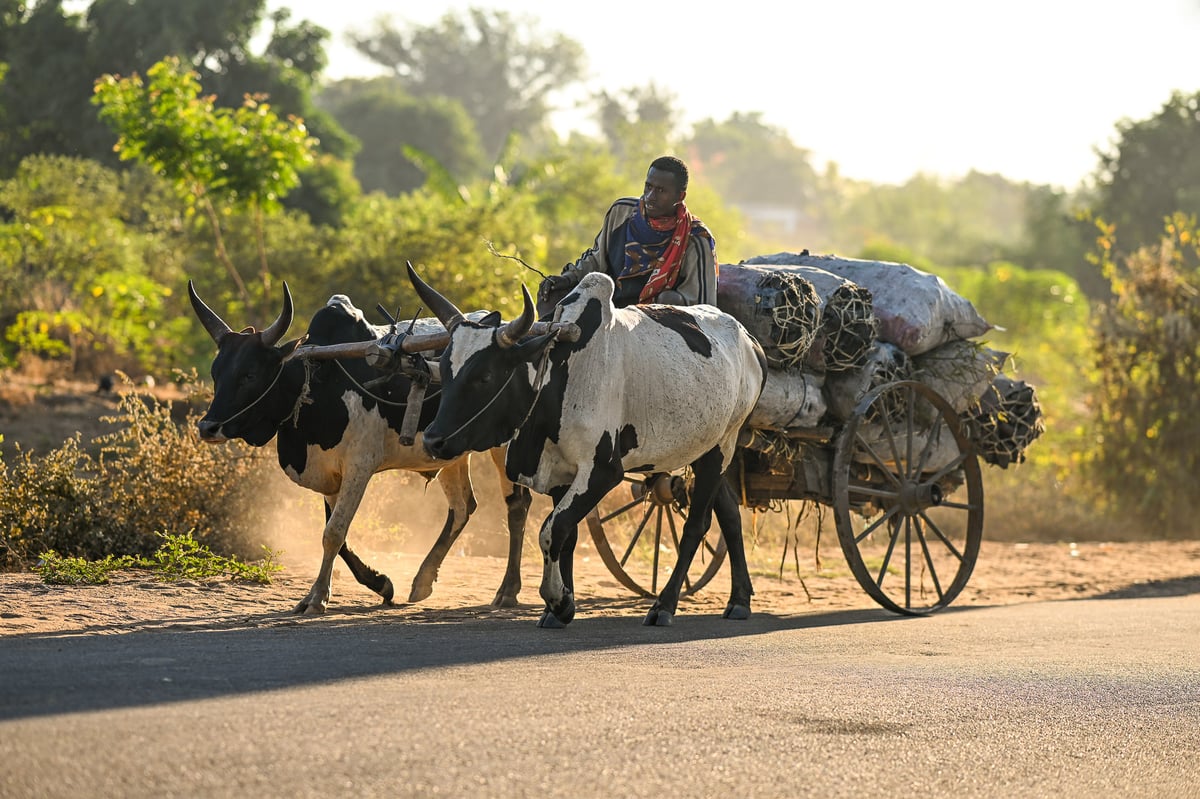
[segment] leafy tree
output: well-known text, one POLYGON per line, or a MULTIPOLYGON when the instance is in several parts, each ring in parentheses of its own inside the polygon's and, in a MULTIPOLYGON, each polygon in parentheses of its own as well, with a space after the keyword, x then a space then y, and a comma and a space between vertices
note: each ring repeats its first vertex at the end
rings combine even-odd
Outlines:
POLYGON ((535 22, 502 12, 472 8, 462 15, 448 13, 432 26, 399 29, 386 19, 378 20, 373 31, 351 33, 352 44, 365 56, 391 71, 409 93, 417 97, 443 96, 458 100, 475 121, 488 160, 495 161, 513 132, 528 137, 544 126, 551 107, 551 97, 581 79, 585 55, 580 44, 560 34, 546 34, 538 31, 535 22))
POLYGON ((1095 240, 1095 225, 1090 222, 1085 199, 1045 186, 1036 186, 1029 189, 1027 196, 1023 238, 1013 258, 1031 269, 1060 270, 1072 276, 1089 297, 1106 296, 1109 286, 1108 282, 1088 257, 1095 240))
POLYGON ((818 175, 809 162, 809 152, 795 145, 784 130, 764 124, 760 112, 744 113, 735 112, 723 123, 708 118, 696 125, 687 145, 702 166, 705 177, 730 201, 736 203, 768 203, 808 210, 814 205, 819 187, 818 175))
POLYGON ((80 15, 64 11, 61 0, 46 0, 32 4, 4 0, 0 17, 0 58, 7 66, 7 76, 0 83, 0 178, 10 177, 26 156, 39 153, 68 154, 95 153, 103 157, 103 145, 91 150, 88 132, 100 128, 88 105, 92 76, 87 61, 88 38, 80 15))
POLYGON ((172 285, 178 283, 185 243, 174 226, 142 211, 150 205, 161 215, 175 203, 150 184, 109 170, 92 161, 55 156, 32 156, 22 163, 15 178, 0 183, 0 206, 14 221, 0 228, 0 326, 6 343, 1 360, 13 363, 22 352, 67 362, 70 371, 94 374, 118 368, 134 373, 165 368, 186 355, 178 344, 184 336, 187 320, 172 308, 172 285))
POLYGON ((1178 211, 1191 215, 1200 213, 1200 93, 1188 95, 1175 91, 1157 114, 1148 120, 1135 121, 1126 119, 1116 123, 1118 139, 1112 150, 1100 153, 1100 164, 1097 173, 1095 215, 1116 227, 1121 246, 1127 254, 1144 246, 1157 244, 1165 221, 1178 211))
POLYGON ((679 114, 674 96, 652 82, 647 86, 630 88, 617 95, 601 92, 596 96, 598 120, 602 134, 609 148, 616 156, 624 171, 643 176, 647 165, 656 157, 670 150, 672 135, 677 125, 679 114))
MULTIPOLYGON (((101 116, 119 132, 117 148, 123 160, 138 160, 174 183, 183 199, 201 209, 210 221, 218 255, 248 306, 250 296, 240 273, 226 254, 217 204, 247 207, 255 217, 260 234, 262 212, 278 209, 279 199, 299 182, 298 168, 311 162, 314 143, 300 119, 281 120, 266 103, 248 96, 239 109, 215 108, 213 97, 201 97, 197 73, 183 69, 177 59, 169 58, 150 67, 147 86, 137 74, 125 79, 106 74, 96 82, 96 103, 101 106, 101 116)), ((269 302, 271 291, 265 244, 260 235, 257 241, 264 302, 269 302)))
POLYGON ((1166 535, 1194 533, 1200 502, 1195 490, 1195 475, 1200 467, 1200 443, 1196 421, 1200 408, 1200 246, 1196 217, 1175 213, 1165 228, 1165 234, 1156 246, 1140 248, 1128 256, 1114 258, 1113 227, 1100 242, 1098 260, 1111 284, 1112 300, 1102 305, 1095 322, 1095 350, 1099 384, 1094 399, 1094 449, 1087 465, 1095 483, 1104 491, 1103 504, 1116 513, 1155 524, 1166 535))
POLYGON ((408 94, 394 77, 367 80, 351 79, 337 82, 324 90, 317 99, 361 145, 354 164, 354 176, 365 191, 382 191, 393 196, 414 190, 425 182, 425 170, 404 155, 405 148, 414 148, 429 155, 457 181, 470 182, 483 173, 487 162, 473 122, 459 102, 446 97, 417 98, 408 94))
MULTIPOLYGON (((99 119, 90 102, 96 75, 146 73, 155 62, 172 55, 195 71, 204 86, 219 97, 218 105, 236 109, 245 95, 268 96, 279 114, 301 116, 324 154, 348 160, 355 145, 332 117, 313 106, 316 81, 327 63, 323 46, 329 32, 306 21, 291 26, 286 9, 271 14, 271 35, 261 55, 253 52, 252 41, 263 21, 265 0, 93 0, 84 14, 65 12, 61 0, 28 3, 0 0, 0 61, 8 62, 8 79, 0 82, 0 177, 10 176, 24 157, 31 154, 65 154, 91 158, 113 166, 119 164, 113 152, 114 134, 99 119)), ((358 189, 334 178, 336 167, 323 159, 300 171, 303 182, 288 198, 288 205, 311 212, 318 221, 336 222, 358 189), (343 190, 338 196, 319 193, 343 190)))

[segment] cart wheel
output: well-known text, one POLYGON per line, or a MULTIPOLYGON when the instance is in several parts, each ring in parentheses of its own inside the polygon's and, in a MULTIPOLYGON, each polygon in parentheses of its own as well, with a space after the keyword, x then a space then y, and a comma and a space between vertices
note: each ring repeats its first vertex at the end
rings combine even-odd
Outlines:
MULTIPOLYGON (((623 484, 608 494, 599 507, 586 517, 588 529, 601 559, 620 583, 640 596, 655 597, 675 566, 685 512, 680 509, 680 499, 687 500, 683 477, 661 473, 647 477, 625 478, 623 484), (615 509, 604 511, 615 504, 615 509)), ((689 595, 701 590, 715 575, 726 556, 726 544, 715 522, 698 549, 680 595, 689 595)))
POLYGON ((854 576, 871 597, 887 609, 906 615, 925 615, 948 605, 964 588, 976 562, 982 537, 984 499, 980 469, 974 446, 954 408, 930 387, 916 381, 899 381, 875 388, 861 400, 837 440, 833 466, 833 500, 839 542, 854 576), (851 511, 867 520, 861 532, 854 529, 851 511), (965 495, 951 500, 952 492, 965 487, 965 495))

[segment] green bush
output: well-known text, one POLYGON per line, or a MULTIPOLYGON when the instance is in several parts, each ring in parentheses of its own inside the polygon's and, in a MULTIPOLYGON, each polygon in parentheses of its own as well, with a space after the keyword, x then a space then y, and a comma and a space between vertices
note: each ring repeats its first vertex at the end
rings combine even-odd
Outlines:
POLYGON ((260 500, 261 488, 274 470, 262 453, 235 440, 217 448, 201 442, 194 432, 196 414, 188 413, 182 424, 172 417, 171 406, 148 395, 129 390, 121 398, 118 415, 105 418, 118 429, 95 440, 100 452, 95 456, 86 451, 77 435, 43 457, 19 450, 12 464, 0 461, 0 566, 6 569, 28 568, 45 551, 92 560, 121 556, 150 557, 160 549, 160 530, 190 530, 197 541, 224 555, 256 553, 250 532, 261 527, 267 509, 260 500))
POLYGON ((1196 219, 1177 214, 1170 222, 1159 246, 1140 249, 1117 264, 1106 257, 1115 249, 1110 245, 1101 249, 1101 264, 1112 288, 1112 299, 1099 309, 1094 328, 1096 363, 1099 384, 1093 398, 1093 444, 1085 465, 1098 490, 1097 506, 1111 514, 1140 520, 1167 536, 1195 534, 1200 504, 1195 488, 1195 476, 1200 466, 1200 439, 1196 422, 1200 409, 1200 246, 1196 219))

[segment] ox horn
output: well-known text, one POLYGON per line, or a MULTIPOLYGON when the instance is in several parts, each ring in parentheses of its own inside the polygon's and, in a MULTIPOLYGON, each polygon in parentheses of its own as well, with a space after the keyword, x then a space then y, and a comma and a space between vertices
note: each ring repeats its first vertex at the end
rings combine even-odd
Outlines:
POLYGON ((522 284, 524 307, 521 316, 507 323, 499 328, 496 334, 496 339, 499 346, 503 348, 510 348, 523 336, 529 331, 535 319, 535 312, 534 303, 528 289, 522 284))
POLYGON ((193 285, 193 281, 189 279, 188 284, 188 293, 194 311, 213 340, 219 343, 221 337, 228 333, 232 332, 230 326, 226 323, 200 299, 193 285))
POLYGON ((417 274, 410 261, 406 261, 409 278, 420 299, 435 315, 448 331, 452 329, 464 320, 464 316, 454 304, 422 280, 417 274))
POLYGON ((264 343, 269 346, 274 346, 284 335, 290 326, 293 319, 293 303, 288 284, 283 282, 283 307, 280 313, 270 326, 262 331, 261 335, 264 343))

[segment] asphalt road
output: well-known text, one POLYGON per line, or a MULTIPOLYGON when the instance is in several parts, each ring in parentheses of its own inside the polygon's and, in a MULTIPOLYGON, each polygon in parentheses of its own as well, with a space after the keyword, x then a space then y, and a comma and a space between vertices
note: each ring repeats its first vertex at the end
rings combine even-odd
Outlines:
POLYGON ((758 614, 747 622, 681 615, 672 629, 641 628, 638 618, 580 618, 566 630, 537 630, 530 619, 396 624, 383 613, 272 628, 0 639, 0 796, 7 797, 625 797, 1200 797, 1200 596, 1148 599, 1094 600, 946 610, 930 618, 910 619, 872 610, 780 617, 758 614))

